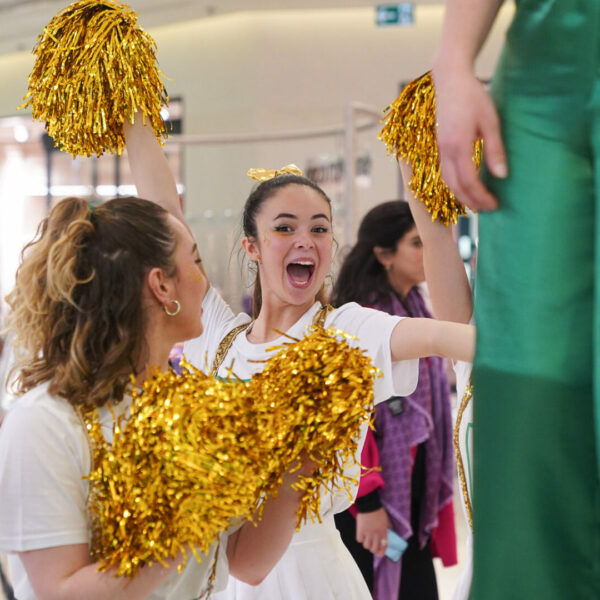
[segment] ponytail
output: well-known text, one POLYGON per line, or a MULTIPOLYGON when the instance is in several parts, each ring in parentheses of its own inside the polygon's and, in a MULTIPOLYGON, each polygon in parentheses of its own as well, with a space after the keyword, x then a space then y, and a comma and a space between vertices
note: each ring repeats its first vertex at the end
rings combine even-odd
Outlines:
POLYGON ((49 382, 49 393, 63 396, 74 405, 101 406, 109 400, 119 401, 145 350, 145 319, 142 302, 142 293, 146 274, 151 267, 161 267, 170 277, 176 272, 172 258, 176 244, 175 235, 168 225, 166 211, 154 203, 136 198, 119 198, 102 204, 92 212, 84 199, 68 198, 58 203, 40 226, 33 241, 24 248, 15 287, 6 299, 11 309, 7 321, 7 330, 13 334, 16 357, 14 388, 17 394, 21 394, 44 382, 49 382))

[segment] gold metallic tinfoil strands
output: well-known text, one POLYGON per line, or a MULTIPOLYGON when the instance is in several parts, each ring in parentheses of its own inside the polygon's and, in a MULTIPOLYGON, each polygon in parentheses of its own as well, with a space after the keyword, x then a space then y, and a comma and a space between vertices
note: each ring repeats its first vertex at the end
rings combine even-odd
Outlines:
POLYGON ((343 467, 355 464, 360 426, 369 420, 372 410, 373 378, 379 374, 363 351, 349 344, 351 337, 337 330, 313 326, 309 335, 299 342, 283 346, 254 380, 259 387, 261 396, 272 399, 279 414, 280 432, 289 428, 290 433, 285 437, 279 434, 275 450, 285 468, 294 463, 304 451, 318 465, 311 476, 302 476, 297 487, 303 491, 303 500, 298 515, 298 526, 308 518, 320 520, 319 512, 320 486, 324 486, 332 491, 346 490, 351 500, 351 487, 359 481, 344 475, 343 467))
POLYGON ((84 416, 92 442, 95 463, 90 475, 90 509, 94 530, 92 556, 106 568, 114 566, 118 575, 133 576, 143 564, 165 561, 179 551, 190 552, 199 560, 223 530, 242 519, 260 518, 265 495, 276 495, 284 473, 293 468, 307 455, 317 463, 312 475, 299 478, 298 488, 304 493, 297 524, 308 517, 319 518, 319 485, 333 490, 348 488, 355 482, 342 473, 344 465, 355 464, 360 426, 371 414, 373 378, 377 373, 362 351, 351 346, 343 333, 316 328, 308 336, 283 347, 250 382, 221 381, 207 376, 183 361, 184 375, 157 372, 134 397, 129 418, 115 423, 112 446, 105 444, 94 410, 84 416))
POLYGON ((302 170, 294 164, 291 163, 277 170, 260 168, 252 168, 247 171, 247 176, 251 179, 261 182, 283 175, 294 175, 303 176, 302 170))
POLYGON ((47 131, 61 149, 73 155, 100 155, 105 152, 122 154, 125 144, 122 132, 125 119, 132 121, 137 109, 149 120, 160 142, 166 135, 160 111, 168 99, 155 58, 156 45, 153 39, 137 25, 137 15, 124 4, 113 0, 81 0, 70 5, 54 16, 38 37, 34 51, 36 60, 28 81, 28 91, 20 108, 31 107, 33 118, 45 122, 47 131))
POLYGON ((182 551, 186 554, 190 552, 198 559, 231 523, 247 515, 254 508, 262 481, 260 468, 266 469, 270 459, 257 454, 253 424, 247 418, 249 386, 217 381, 190 367, 185 377, 170 373, 157 373, 133 399, 129 420, 116 424, 113 442, 90 475, 90 510, 95 522, 93 530, 101 533, 95 537, 91 555, 103 563, 104 568, 114 566, 118 575, 133 576, 143 564, 164 561, 182 551))
POLYGON ((463 500, 465 507, 469 525, 473 530, 472 502, 469 494, 469 490, 466 478, 466 472, 460 447, 460 430, 463 414, 466 408, 473 397, 473 386, 470 378, 462 399, 459 408, 453 433, 453 440, 458 473, 460 482, 463 500))
MULTIPOLYGON (((384 125, 378 137, 386 144, 388 153, 394 154, 398 159, 406 160, 412 168, 412 175, 408 185, 419 200, 424 203, 427 210, 432 216, 432 220, 439 220, 446 225, 457 222, 458 216, 467 214, 464 207, 447 187, 441 176, 436 136, 435 94, 431 73, 427 73, 407 85, 396 100, 385 109, 384 125)), ((479 167, 482 151, 482 140, 475 142, 473 160, 479 167)))

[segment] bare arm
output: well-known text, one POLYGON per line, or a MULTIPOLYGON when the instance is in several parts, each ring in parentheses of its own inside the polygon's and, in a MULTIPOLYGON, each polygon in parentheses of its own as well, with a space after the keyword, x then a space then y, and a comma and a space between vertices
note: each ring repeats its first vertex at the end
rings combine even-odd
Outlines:
POLYGON ((486 162, 492 174, 497 177, 505 177, 507 173, 506 157, 501 137, 499 120, 491 98, 474 74, 474 61, 489 32, 503 0, 447 0, 445 17, 440 41, 432 69, 436 95, 436 116, 438 124, 437 137, 443 177, 447 185, 456 195, 459 200, 475 210, 490 210, 497 207, 496 200, 479 180, 472 158, 474 141, 483 137, 486 162))
POLYGON ((261 521, 255 524, 249 522, 228 538, 227 553, 230 572, 234 577, 251 585, 259 585, 277 563, 289 545, 296 528, 297 514, 301 498, 301 492, 294 490, 291 486, 298 478, 300 474, 311 474, 315 465, 311 460, 305 460, 300 470, 284 475, 277 498, 267 498, 261 521))
POLYGON ((90 564, 88 544, 74 544, 24 552, 19 554, 37 597, 40 600, 79 600, 83 598, 87 600, 136 600, 145 598, 163 582, 173 571, 182 558, 170 562, 170 567, 166 568, 160 564, 144 567, 132 578, 121 577, 117 578, 112 571, 98 572, 98 563, 90 564))
POLYGON ((141 114, 137 112, 133 126, 127 120, 124 125, 124 135, 126 142, 128 159, 139 197, 155 202, 167 210, 174 216, 185 223, 176 186, 176 182, 170 169, 166 157, 149 124, 144 125, 141 114))
POLYGON ((445 227, 440 221, 432 221, 424 206, 414 195, 406 185, 411 175, 410 167, 401 161, 400 166, 405 184, 405 196, 408 201, 423 244, 425 274, 435 316, 442 320, 466 323, 470 321, 472 313, 472 293, 463 263, 453 236, 452 226, 445 227))
MULTIPOLYGON (((152 201, 161 206, 190 229, 183 213, 175 181, 162 148, 158 142, 152 128, 147 122, 144 126, 141 114, 137 112, 133 126, 128 120, 124 125, 124 135, 126 142, 128 159, 139 197, 152 201)), ((203 273, 208 279, 203 265, 199 265, 203 273)))
POLYGON ((393 361, 405 360, 433 356, 437 356, 469 362, 473 361, 475 341, 475 330, 474 326, 464 324, 425 318, 405 318, 396 325, 392 333, 390 344, 393 361))

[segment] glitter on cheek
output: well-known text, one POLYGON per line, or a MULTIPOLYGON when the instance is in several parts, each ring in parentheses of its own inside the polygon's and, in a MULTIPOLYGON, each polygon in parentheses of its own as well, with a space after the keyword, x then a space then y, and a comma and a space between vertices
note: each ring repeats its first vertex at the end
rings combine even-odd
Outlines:
POLYGON ((205 280, 204 276, 198 269, 194 268, 191 268, 186 271, 187 276, 191 279, 200 282, 205 280))

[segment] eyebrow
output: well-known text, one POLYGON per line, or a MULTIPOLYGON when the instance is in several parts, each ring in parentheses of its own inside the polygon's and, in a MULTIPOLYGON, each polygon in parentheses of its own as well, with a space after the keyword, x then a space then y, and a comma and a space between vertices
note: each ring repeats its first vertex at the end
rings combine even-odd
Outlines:
MULTIPOLYGON (((280 213, 273 219, 276 220, 281 218, 296 219, 297 221, 298 217, 295 215, 290 213, 280 213)), ((329 221, 329 217, 325 214, 323 213, 319 213, 312 216, 311 219, 314 219, 323 218, 329 221)))
POLYGON ((197 243, 195 243, 192 248, 191 252, 192 254, 197 251, 198 247, 197 248, 197 243))

